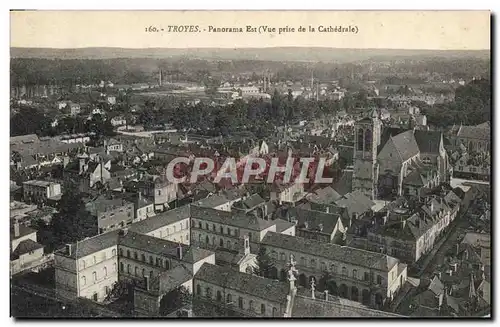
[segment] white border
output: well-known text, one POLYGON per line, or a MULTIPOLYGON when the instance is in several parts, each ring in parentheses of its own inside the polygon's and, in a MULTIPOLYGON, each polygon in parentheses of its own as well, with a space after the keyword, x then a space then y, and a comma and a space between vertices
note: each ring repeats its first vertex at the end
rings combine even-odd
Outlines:
MULTIPOLYGON (((240 10, 279 9, 296 10, 398 10, 491 10, 498 14, 500 10, 500 1, 489 1, 483 0, 438 2, 434 0, 422 0, 411 2, 379 0, 378 1, 360 0, 339 1, 297 0, 281 1, 273 4, 268 0, 236 1, 222 1, 218 0, 204 1, 186 0, 174 2, 144 0, 132 2, 133 1, 106 2, 102 0, 88 0, 79 2, 71 1, 53 0, 41 2, 32 0, 28 1, 19 0, 17 1, 2 1, 1 22, 1 34, 3 48, 1 52, 2 66, 5 70, 5 77, 1 79, 1 103, 5 105, 0 112, 4 118, 0 120, 3 125, 0 129, 2 134, 0 143, 5 157, 1 162, 1 179, 4 180, 3 185, 7 185, 9 168, 7 159, 9 131, 9 112, 8 108, 9 94, 9 9, 58 9, 77 10, 88 9, 99 10, 110 9, 133 10, 175 9, 240 10)), ((9 238, 8 201, 7 192, 3 192, 2 208, 5 215, 3 219, 4 226, 0 229, 1 239, 5 240, 5 245, 0 247, 6 268, 2 270, 1 279, 5 284, 9 280, 8 261, 9 256, 7 242, 9 238)), ((2 318, 7 320, 10 325, 15 321, 9 317, 9 308, 10 286, 4 284, 1 304, 2 318)), ((420 321, 419 323, 438 326, 441 322, 420 321)), ((495 163, 499 163, 497 143, 495 141, 495 163)), ((210 321, 202 322, 191 322, 183 321, 182 324, 189 325, 200 323, 210 323, 210 321)), ((88 321, 94 324, 103 325, 108 321, 88 321)), ((495 94, 498 94, 497 83, 497 77, 494 75, 495 94)), ((496 114, 495 119, 495 126, 499 126, 498 121, 500 114, 496 114)), ((356 325, 363 325, 367 321, 350 322, 356 325)), ((257 323, 266 325, 277 322, 263 321, 257 323)), ((496 235, 500 235, 498 228, 500 222, 496 221, 496 235)), ((25 322, 26 326, 34 325, 41 322, 25 322)), ((143 321, 127 323, 135 325, 143 324, 143 321)), ((340 321, 331 321, 330 324, 344 324, 340 321)), ((495 44, 498 40, 498 35, 494 34, 495 44)), ((162 322, 177 325, 175 321, 162 322)), ((242 324, 248 323, 243 320, 235 323, 242 324)), ((500 195, 496 193, 496 204, 500 195)), ((220 324, 220 319, 212 322, 220 324)), ((302 320, 300 324, 310 324, 302 320)), ((378 323, 386 324, 386 320, 378 323)), ((291 321, 283 321, 289 324, 291 321)), ((497 283, 493 282, 495 288, 497 283)), ((494 59, 498 59, 497 54, 494 59)))

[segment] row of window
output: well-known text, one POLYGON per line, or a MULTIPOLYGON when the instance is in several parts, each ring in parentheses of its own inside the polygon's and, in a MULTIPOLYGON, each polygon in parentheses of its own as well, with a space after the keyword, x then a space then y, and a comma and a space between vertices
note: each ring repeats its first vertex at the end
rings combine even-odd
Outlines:
MULTIPOLYGON (((147 262, 146 256, 143 252, 140 256, 140 261, 145 262, 145 263, 149 262, 150 265, 155 265, 159 267, 164 267, 168 269, 169 269, 170 265, 170 264, 169 260, 163 260, 162 258, 156 257, 156 259, 151 255, 150 254, 147 262)), ((139 256, 136 250, 133 253, 133 258, 130 250, 126 250, 126 257, 129 258, 136 260, 139 260, 139 256)), ((121 247, 119 251, 121 257, 123 257, 125 253, 123 249, 121 247)))
MULTIPOLYGON (((92 279, 93 283, 95 283, 100 279, 98 279, 99 277, 97 273, 97 271, 93 271, 92 274, 92 279)), ((81 277, 81 286, 85 286, 87 283, 87 279, 85 275, 84 275, 82 276, 81 277)), ((106 278, 108 275, 108 271, 107 267, 103 267, 103 270, 102 279, 106 278)), ((116 263, 113 263, 113 270, 111 271, 116 272, 116 263)))
MULTIPOLYGON (((196 291, 199 296, 203 296, 209 299, 213 299, 212 287, 206 287, 203 295, 201 285, 197 284, 196 291)), ((246 309, 253 312, 256 312, 256 307, 253 300, 250 300, 246 309)), ((226 294, 225 305, 233 305, 233 299, 232 294, 226 294)), ((239 296, 238 299, 238 308, 242 310, 245 309, 244 305, 244 301, 243 297, 239 296)), ((216 294, 216 298, 215 298, 217 302, 223 302, 224 300, 221 291, 217 290, 216 294)), ((262 302, 260 305, 260 315, 266 315, 266 305, 262 302)), ((276 307, 272 307, 272 313, 273 317, 278 317, 278 311, 276 307)))
MULTIPOLYGON (((354 279, 359 279, 367 281, 373 281, 374 279, 373 275, 367 272, 364 273, 364 275, 358 275, 358 271, 355 269, 353 269, 350 274, 348 270, 344 265, 341 269, 341 274, 344 276, 350 277, 354 279)), ((314 259, 310 259, 308 266, 307 261, 305 257, 300 257, 298 264, 305 267, 309 267, 317 270, 317 261, 314 259)), ((323 271, 328 271, 328 270, 334 274, 339 274, 338 268, 335 264, 331 264, 329 268, 327 268, 327 264, 324 262, 320 262, 320 269, 323 271)), ((271 253, 271 257, 277 260, 278 258, 278 253, 274 249, 271 253)), ((279 258, 281 261, 285 261, 286 257, 285 253, 281 252, 279 258)), ((379 274, 377 277, 377 283, 382 285, 382 278, 379 274)))
MULTIPOLYGON (((135 266, 133 271, 132 269, 132 265, 128 264, 127 265, 126 273, 130 275, 134 274, 137 277, 143 277, 147 276, 146 271, 143 267, 142 270, 139 266, 135 266)), ((120 270, 121 272, 125 272, 125 266, 123 262, 121 262, 120 265, 120 270)), ((149 273, 150 278, 152 278, 154 274, 154 270, 150 270, 149 273)), ((168 261, 166 261, 166 268, 169 269, 170 265, 168 261)))
MULTIPOLYGON (((106 252, 101 252, 101 258, 98 262, 105 261, 107 258, 106 252)), ((94 255, 90 264, 90 265, 94 265, 97 264, 98 260, 96 256, 94 255)), ((82 259, 81 262, 81 268, 84 269, 85 269, 87 265, 85 260, 82 259)), ((117 256, 116 255, 116 249, 112 249, 111 253, 111 257, 117 256)))
POLYGON ((192 220, 192 227, 196 227, 200 229, 205 229, 211 231, 215 233, 223 234, 231 236, 237 236, 237 229, 232 229, 228 227, 225 227, 221 225, 217 229, 215 224, 210 224, 207 222, 192 220))
POLYGON ((233 248, 231 245, 231 241, 226 239, 225 243, 223 238, 220 238, 218 244, 215 236, 212 236, 212 237, 211 241, 208 235, 204 235, 206 236, 204 238, 202 234, 198 234, 198 241, 201 245, 201 243, 205 243, 207 245, 217 246, 217 245, 222 248, 230 249, 234 249, 235 250, 239 249, 239 245, 238 241, 233 242, 234 246, 233 248))

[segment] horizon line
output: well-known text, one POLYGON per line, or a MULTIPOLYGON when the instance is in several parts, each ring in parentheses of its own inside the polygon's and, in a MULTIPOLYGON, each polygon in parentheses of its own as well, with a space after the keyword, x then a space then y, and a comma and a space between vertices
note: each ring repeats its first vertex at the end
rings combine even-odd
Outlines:
POLYGON ((64 48, 43 46, 45 47, 31 46, 10 46, 10 49, 16 48, 19 49, 40 49, 63 50, 95 49, 96 48, 119 49, 136 50, 159 49, 173 49, 177 50, 198 49, 222 49, 226 50, 245 49, 268 49, 291 48, 327 49, 356 50, 394 50, 417 51, 487 51, 491 52, 491 48, 471 49, 462 49, 458 48, 448 49, 426 48, 390 48, 392 47, 384 48, 364 48, 342 47, 318 46, 295 46, 291 45, 289 46, 265 46, 259 47, 255 46, 237 47, 211 46, 189 47, 139 47, 141 48, 129 47, 103 46, 94 46, 76 47, 64 48))

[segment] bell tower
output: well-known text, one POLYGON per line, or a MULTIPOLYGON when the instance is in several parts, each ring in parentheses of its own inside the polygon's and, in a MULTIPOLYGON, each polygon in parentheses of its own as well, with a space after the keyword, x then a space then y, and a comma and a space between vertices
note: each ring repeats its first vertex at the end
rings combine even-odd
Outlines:
POLYGON ((381 137, 381 123, 378 110, 374 109, 368 118, 366 117, 355 123, 355 136, 353 157, 354 165, 352 181, 352 187, 353 191, 358 190, 362 192, 372 200, 376 199, 377 195, 378 174, 377 153, 381 137))

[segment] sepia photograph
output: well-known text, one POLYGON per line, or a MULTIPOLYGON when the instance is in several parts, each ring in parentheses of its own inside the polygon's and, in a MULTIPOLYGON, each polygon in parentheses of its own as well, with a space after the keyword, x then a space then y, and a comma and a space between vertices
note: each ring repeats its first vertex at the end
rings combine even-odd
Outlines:
POLYGON ((16 319, 37 318, 231 319, 350 318, 358 319, 461 318, 492 319, 491 246, 492 104, 491 11, 103 11, 11 10, 10 17, 10 315, 16 319))

